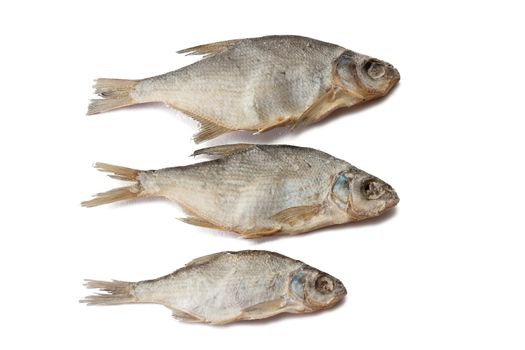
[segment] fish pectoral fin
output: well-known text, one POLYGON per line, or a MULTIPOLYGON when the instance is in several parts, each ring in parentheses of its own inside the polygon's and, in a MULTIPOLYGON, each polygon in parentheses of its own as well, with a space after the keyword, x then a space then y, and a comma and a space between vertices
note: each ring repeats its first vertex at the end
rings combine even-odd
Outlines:
POLYGON ((268 131, 278 127, 283 127, 291 125, 291 130, 301 125, 309 125, 321 120, 333 111, 344 106, 344 94, 340 88, 331 88, 321 96, 308 108, 299 116, 289 116, 267 125, 265 125, 256 132, 260 133, 268 131))
POLYGON ((200 322, 205 322, 202 319, 196 316, 184 311, 176 309, 172 309, 172 314, 175 319, 186 322, 193 322, 191 323, 200 322))
POLYGON ((191 156, 204 155, 219 156, 224 157, 229 156, 233 154, 241 153, 247 151, 256 147, 256 145, 250 144, 234 144, 230 145, 221 145, 212 147, 204 148, 197 150, 191 156))
POLYGON ((261 238, 267 236, 275 235, 281 231, 281 227, 277 227, 275 228, 265 228, 250 230, 239 232, 238 232, 241 236, 242 238, 249 239, 261 238))
POLYGON ((216 253, 197 258, 192 260, 184 266, 187 266, 185 267, 201 265, 208 262, 212 261, 218 257, 225 254, 229 254, 232 252, 218 252, 220 253, 216 253))
POLYGON ((204 219, 197 217, 187 217, 185 218, 178 218, 179 220, 188 224, 189 224, 202 227, 224 231, 225 229, 214 224, 204 219))
POLYGON ((334 88, 332 87, 324 94, 317 99, 309 108, 305 110, 299 118, 297 118, 293 126, 292 125, 292 129, 300 125, 307 125, 312 124, 319 121, 323 119, 334 110, 345 106, 345 95, 341 89, 336 87, 334 88))
POLYGON ((226 51, 239 43, 242 39, 237 40, 231 40, 212 43, 205 44, 183 49, 176 52, 180 54, 193 55, 202 55, 207 58, 226 51))
POLYGON ((320 213, 324 207, 321 205, 313 205, 311 206, 302 206, 292 207, 284 210, 272 216, 271 218, 279 222, 287 224, 293 226, 301 222, 304 222, 309 220, 320 213))
POLYGON ((286 306, 286 302, 285 298, 278 298, 278 299, 260 303, 242 310, 242 311, 238 319, 241 320, 247 320, 260 319, 270 317, 281 313, 286 306))

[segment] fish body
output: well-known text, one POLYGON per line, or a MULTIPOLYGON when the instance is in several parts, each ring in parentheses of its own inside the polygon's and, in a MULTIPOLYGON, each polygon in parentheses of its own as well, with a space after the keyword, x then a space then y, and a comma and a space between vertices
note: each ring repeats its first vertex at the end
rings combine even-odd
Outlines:
POLYGON ((104 98, 93 100, 87 114, 94 114, 134 104, 152 102, 162 102, 189 115, 201 123, 201 130, 195 137, 196 142, 204 141, 229 131, 246 130, 261 132, 280 126, 293 126, 303 123, 312 124, 322 119, 335 109, 352 106, 387 94, 399 79, 399 72, 388 63, 346 49, 340 46, 300 36, 268 36, 257 38, 233 40, 203 45, 179 51, 183 53, 206 55, 204 59, 172 72, 140 80, 98 79, 95 86, 95 92, 104 98))
POLYGON ((321 227, 361 220, 379 215, 396 205, 399 199, 392 187, 381 180, 357 168, 346 162, 314 149, 284 145, 268 145, 234 144, 196 150, 195 155, 204 154, 220 157, 217 159, 186 166, 146 171, 142 171, 97 163, 99 169, 113 173, 112 177, 136 182, 134 185, 99 194, 94 199, 81 203, 88 207, 138 197, 164 197, 179 204, 190 216, 182 220, 188 223, 221 230, 237 232, 247 239, 276 234, 295 234, 307 232, 321 227))
POLYGON ((108 305, 134 303, 152 303, 164 305, 172 310, 174 317, 183 321, 222 324, 240 320, 250 320, 270 317, 282 313, 307 313, 324 309, 334 306, 346 295, 346 289, 339 280, 300 261, 289 258, 277 253, 265 251, 241 251, 237 252, 221 252, 193 260, 184 267, 166 276, 152 280, 137 282, 124 282, 118 281, 108 282, 88 280, 86 284, 87 288, 98 288, 108 293, 89 296, 80 301, 95 305, 108 305))

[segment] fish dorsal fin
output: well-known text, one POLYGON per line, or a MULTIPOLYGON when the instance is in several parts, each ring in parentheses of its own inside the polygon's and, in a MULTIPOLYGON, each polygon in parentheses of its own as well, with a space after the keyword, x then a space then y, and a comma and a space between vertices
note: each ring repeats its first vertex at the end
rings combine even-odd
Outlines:
POLYGON ((244 152, 252 149, 256 147, 256 145, 250 144, 232 144, 230 145, 223 145, 205 148, 197 150, 191 155, 193 156, 202 155, 206 155, 226 157, 235 154, 244 152))
POLYGON ((212 43, 200 45, 192 47, 177 51, 177 53, 181 54, 192 55, 203 55, 204 59, 226 51, 239 43, 242 39, 239 40, 231 40, 212 43))
POLYGON ((323 208, 322 205, 313 205, 311 206, 302 206, 292 207, 284 210, 272 216, 272 220, 273 219, 279 222, 285 223, 293 226, 298 223, 307 221, 321 212, 323 208))
POLYGON ((209 262, 224 254, 230 254, 230 252, 218 252, 220 253, 216 253, 200 257, 192 260, 185 265, 185 267, 195 266, 197 265, 201 265, 209 262))

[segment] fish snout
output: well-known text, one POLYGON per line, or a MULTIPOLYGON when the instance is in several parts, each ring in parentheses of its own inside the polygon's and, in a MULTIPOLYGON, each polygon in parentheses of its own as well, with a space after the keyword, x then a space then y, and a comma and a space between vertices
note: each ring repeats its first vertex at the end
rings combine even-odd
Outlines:
POLYGON ((399 202, 400 200, 398 195, 394 189, 390 186, 388 185, 385 196, 386 197, 385 210, 395 207, 399 202))

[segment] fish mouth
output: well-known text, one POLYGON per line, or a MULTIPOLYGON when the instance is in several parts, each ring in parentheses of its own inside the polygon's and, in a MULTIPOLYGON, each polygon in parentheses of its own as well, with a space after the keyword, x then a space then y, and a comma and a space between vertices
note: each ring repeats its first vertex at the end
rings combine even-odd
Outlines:
POLYGON ((393 80, 394 84, 400 81, 400 75, 399 71, 395 68, 393 68, 393 72, 394 76, 393 80))
POLYGON ((385 210, 388 210, 393 208, 398 204, 400 200, 399 197, 396 197, 396 198, 388 202, 386 206, 385 205, 385 210))
POLYGON ((384 210, 385 211, 394 207, 399 203, 400 199, 399 197, 393 188, 388 188, 390 189, 387 189, 389 196, 390 197, 386 202, 384 210))
POLYGON ((389 83, 384 93, 385 95, 389 93, 392 89, 400 80, 400 74, 398 70, 396 68, 392 67, 392 72, 391 70, 392 77, 389 82, 389 83))
POLYGON ((393 208, 398 204, 400 199, 394 191, 391 195, 393 197, 386 199, 382 200, 383 204, 378 208, 361 210, 353 208, 350 204, 349 209, 347 212, 352 221, 361 221, 373 218, 380 216, 389 210, 393 208))
POLYGON ((345 287, 343 286, 341 291, 328 303, 328 307, 332 307, 334 306, 344 299, 347 294, 347 291, 345 287))

